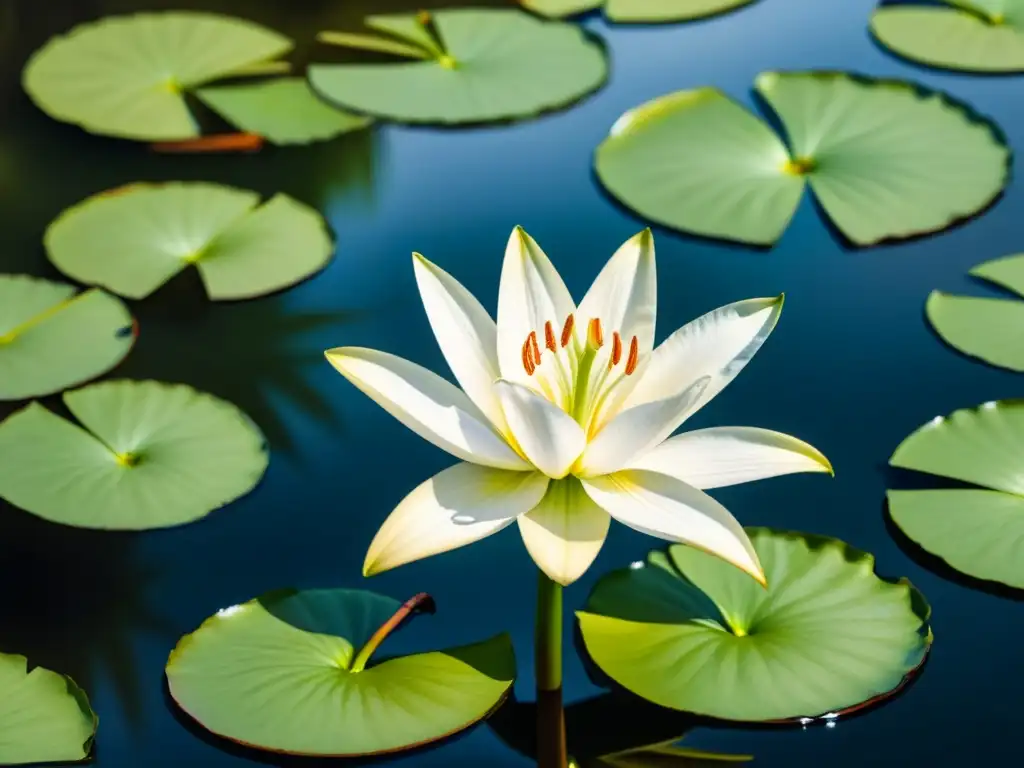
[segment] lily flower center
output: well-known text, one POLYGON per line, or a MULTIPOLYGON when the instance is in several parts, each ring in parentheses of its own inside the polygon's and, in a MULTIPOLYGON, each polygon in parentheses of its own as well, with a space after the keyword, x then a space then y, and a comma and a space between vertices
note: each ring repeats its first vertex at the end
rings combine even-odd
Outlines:
POLYGON ((600 425, 597 418, 613 389, 625 379, 636 372, 639 362, 639 344, 637 336, 632 336, 627 349, 620 331, 613 331, 610 344, 606 345, 602 321, 598 318, 591 319, 587 326, 585 343, 581 344, 574 333, 575 325, 574 315, 570 313, 561 326, 561 332, 556 335, 555 325, 548 320, 541 331, 530 331, 522 346, 521 353, 524 370, 535 382, 540 391, 553 403, 568 413, 592 436, 600 425))

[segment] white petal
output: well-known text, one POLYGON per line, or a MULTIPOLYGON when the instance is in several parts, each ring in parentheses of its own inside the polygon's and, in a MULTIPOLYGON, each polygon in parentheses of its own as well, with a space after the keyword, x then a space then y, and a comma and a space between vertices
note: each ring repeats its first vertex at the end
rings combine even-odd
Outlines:
POLYGON ((531 389, 511 381, 501 380, 494 385, 501 401, 509 427, 521 450, 533 465, 550 477, 556 479, 564 477, 586 446, 586 437, 580 425, 565 412, 531 389))
POLYGON ((711 380, 708 376, 690 383, 690 387, 664 400, 640 404, 619 413, 588 444, 579 465, 579 474, 587 476, 598 476, 614 472, 627 466, 632 460, 649 452, 668 437, 684 415, 702 395, 711 380))
POLYGON ((443 354, 460 386, 500 432, 506 428, 500 404, 493 390, 493 382, 500 377, 497 355, 497 331, 495 322, 476 298, 452 276, 419 254, 413 253, 414 271, 422 300, 431 326, 443 354))
POLYGON ((637 470, 629 470, 602 477, 582 480, 583 487, 590 497, 618 521, 643 533, 663 539, 688 544, 718 557, 746 572, 764 585, 765 579, 756 552, 741 525, 722 505, 703 492, 675 478, 659 473, 637 470))
POLYGON ((692 382, 704 376, 710 376, 711 380, 702 395, 682 417, 676 427, 716 395, 743 369, 774 329, 783 305, 783 295, 775 298, 752 299, 731 304, 712 311, 680 328, 655 349, 647 366, 623 406, 628 408, 642 403, 665 399, 689 387, 692 382))
POLYGON ((603 268, 580 304, 576 317, 576 331, 585 333, 591 319, 600 318, 606 343, 610 340, 612 332, 619 331, 626 351, 632 337, 637 336, 639 353, 644 356, 652 350, 655 333, 656 303, 656 270, 653 237, 650 230, 646 229, 628 240, 619 248, 603 268))
POLYGON ((545 322, 551 322, 556 333, 560 333, 562 323, 576 310, 571 296, 551 262, 534 240, 520 227, 515 227, 508 242, 503 264, 499 291, 497 329, 498 356, 502 377, 535 388, 524 368, 522 361, 522 346, 531 332, 536 332, 543 347, 545 322))
POLYGON ((454 549, 479 540, 508 526, 520 515, 534 507, 544 496, 549 480, 539 473, 513 472, 461 463, 441 472, 420 485, 404 498, 385 521, 372 541, 364 562, 363 573, 368 576, 420 559, 454 549))
POLYGON ((517 519, 525 545, 536 564, 549 578, 565 587, 577 580, 592 564, 604 543, 610 523, 609 514, 592 501, 576 478, 571 477, 551 482, 543 499, 533 510, 517 519))
POLYGON ((351 382, 401 422, 425 439, 461 459, 482 465, 513 470, 528 470, 529 466, 490 425, 486 418, 462 391, 436 374, 411 362, 387 353, 356 347, 343 347, 325 351, 328 361, 351 382))
POLYGON ((673 437, 630 463, 629 468, 648 470, 670 475, 700 489, 711 489, 794 473, 807 472, 833 472, 831 465, 824 455, 812 446, 794 437, 769 430, 750 427, 720 427, 693 431, 673 437))

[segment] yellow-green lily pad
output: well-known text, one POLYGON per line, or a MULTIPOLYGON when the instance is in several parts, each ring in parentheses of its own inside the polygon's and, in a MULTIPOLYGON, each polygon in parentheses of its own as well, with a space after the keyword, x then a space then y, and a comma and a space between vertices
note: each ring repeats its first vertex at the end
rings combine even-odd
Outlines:
POLYGON ((1007 289, 1017 294, 1022 299, 964 296, 959 296, 933 290, 926 301, 926 316, 937 334, 956 350, 990 364, 1024 373, 1024 300, 1024 254, 1017 254, 986 262, 971 269, 969 274, 1007 289))
POLYGON ((139 13, 87 22, 51 39, 29 59, 22 74, 23 86, 36 105, 53 118, 78 125, 93 133, 145 141, 186 140, 200 136, 200 130, 186 103, 184 93, 221 78, 260 71, 279 71, 283 68, 274 59, 290 51, 294 45, 288 38, 247 20, 209 13, 176 11, 139 13))
POLYGON ((577 15, 603 6, 605 15, 611 21, 619 23, 659 23, 688 21, 716 15, 737 9, 755 2, 755 0, 519 0, 523 6, 547 18, 564 18, 577 15))
POLYGON ((509 636, 503 634, 474 645, 370 661, 378 645, 411 611, 422 595, 403 605, 387 597, 359 590, 318 589, 301 591, 282 590, 218 612, 193 633, 182 638, 170 656, 166 669, 170 692, 177 704, 209 731, 238 743, 273 752, 314 756, 352 756, 393 752, 432 742, 465 729, 489 715, 509 692, 515 675, 515 661, 509 636))
POLYGON ((307 75, 314 90, 327 100, 360 113, 401 122, 451 124, 484 122, 528 117, 571 104, 601 86, 607 77, 608 63, 603 48, 576 25, 540 19, 517 9, 447 9, 432 14, 371 16, 364 22, 380 36, 327 32, 320 35, 323 41, 355 49, 386 51, 405 60, 393 63, 313 64, 307 75))
POLYGON ((646 562, 607 575, 596 584, 583 611, 577 613, 586 649, 599 668, 629 691, 660 706, 736 721, 772 721, 814 717, 855 709, 897 690, 923 662, 932 642, 927 604, 908 582, 891 583, 875 575, 873 557, 836 539, 753 527, 747 530, 767 576, 767 589, 712 555, 681 544, 650 554, 646 562))
POLYGON ((703 88, 664 95, 623 114, 596 151, 595 168, 602 183, 613 196, 645 218, 686 232, 758 245, 771 245, 784 233, 808 183, 828 218, 854 244, 860 246, 937 231, 982 210, 999 195, 1007 181, 1010 152, 994 128, 942 94, 924 91, 909 82, 872 79, 839 72, 768 73, 757 76, 756 90, 783 123, 788 145, 763 121, 715 88, 703 88))
POLYGON ((112 369, 129 354, 136 337, 134 320, 123 302, 99 289, 78 292, 73 286, 22 275, 0 275, 0 400, 18 400, 52 394, 93 379, 112 369))
POLYGON ((70 678, 40 667, 29 670, 26 656, 0 653, 0 765, 82 761, 89 756, 98 721, 90 706, 86 695, 70 678))
POLYGON ((101 286, 114 293, 135 299, 146 297, 186 267, 195 264, 211 300, 233 300, 265 295, 295 284, 325 268, 335 248, 323 218, 313 209, 280 192, 260 206, 258 193, 205 182, 175 182, 163 184, 138 184, 95 195, 61 213, 45 232, 44 242, 49 258, 60 271, 79 282, 101 286))
POLYGON ((891 4, 876 9, 871 18, 871 32, 880 43, 902 57, 934 67, 978 73, 1009 73, 1024 72, 1024 0, 938 0, 940 5, 891 4))
POLYGON ((196 90, 196 96, 228 122, 246 132, 257 134, 276 144, 302 144, 329 139, 348 132, 365 128, 373 122, 371 118, 345 111, 327 104, 315 95, 304 78, 277 78, 254 84, 226 85, 205 87, 196 90))
POLYGON ((903 533, 926 551, 944 560, 953 568, 969 576, 1024 589, 1024 401, 992 401, 975 408, 959 410, 946 417, 936 417, 906 438, 891 456, 889 465, 968 483, 977 487, 961 489, 889 490, 888 497, 890 516, 903 533))
POLYGON ((58 523, 82 528, 138 530, 176 526, 196 520, 251 491, 262 477, 269 461, 264 438, 252 421, 234 405, 184 385, 147 381, 116 380, 98 383, 64 393, 63 402, 78 423, 70 422, 35 401, 0 422, 0 498, 37 516, 58 523))

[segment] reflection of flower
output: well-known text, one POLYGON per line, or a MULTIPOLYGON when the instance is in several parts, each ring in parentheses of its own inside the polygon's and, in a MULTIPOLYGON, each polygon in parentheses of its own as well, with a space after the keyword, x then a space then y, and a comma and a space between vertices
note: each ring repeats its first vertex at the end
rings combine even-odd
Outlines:
POLYGON ((508 243, 500 284, 497 325, 473 296, 450 275, 417 254, 414 269, 428 318, 461 390, 422 367, 383 352, 351 347, 328 350, 327 358, 349 380, 418 434, 463 460, 414 489, 391 514, 371 544, 363 570, 368 575, 476 541, 517 521, 529 553, 549 578, 566 586, 584 573, 602 547, 611 517, 643 533, 705 549, 764 582, 756 553, 740 525, 726 509, 701 490, 800 471, 832 471, 828 461, 816 449, 788 435, 747 427, 708 428, 665 439, 736 376, 770 334, 782 308, 782 297, 744 301, 722 307, 682 327, 654 350, 656 288, 653 237, 648 229, 626 242, 604 267, 578 308, 546 255, 521 228, 515 228, 508 243))

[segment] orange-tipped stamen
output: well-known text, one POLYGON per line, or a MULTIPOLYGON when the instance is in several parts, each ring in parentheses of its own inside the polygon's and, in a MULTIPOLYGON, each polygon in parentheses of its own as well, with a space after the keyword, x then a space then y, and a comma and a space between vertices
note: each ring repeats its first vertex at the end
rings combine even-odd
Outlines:
POLYGON ((613 334, 611 357, 609 361, 609 370, 620 362, 622 355, 622 344, 621 337, 618 331, 614 331, 613 334))
POLYGON ((588 328, 588 342, 592 348, 597 349, 603 346, 603 336, 600 319, 595 318, 590 321, 588 328))
POLYGON ((548 320, 545 324, 545 347, 553 352, 557 352, 557 348, 552 323, 548 320))
POLYGON ((633 335, 630 345, 630 349, 626 365, 625 372, 626 375, 630 375, 637 369, 639 355, 638 352, 638 338, 633 335))
POLYGON ((562 329, 560 341, 560 346, 563 348, 567 346, 571 338, 574 325, 574 318, 573 314, 569 314, 562 329))
POLYGON ((529 338, 527 338, 522 347, 522 360, 524 368, 528 375, 532 376, 535 370, 535 365, 533 362, 529 338))
POLYGON ((541 355, 536 332, 532 331, 528 339, 533 358, 533 362, 535 366, 540 364, 541 360, 541 355))

